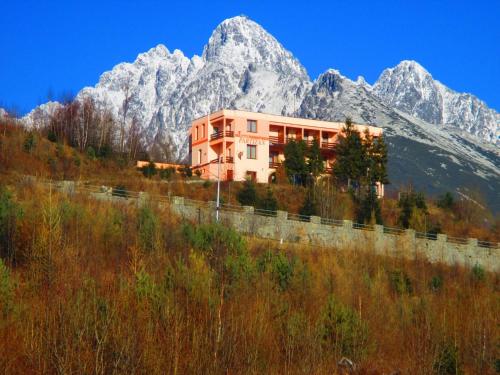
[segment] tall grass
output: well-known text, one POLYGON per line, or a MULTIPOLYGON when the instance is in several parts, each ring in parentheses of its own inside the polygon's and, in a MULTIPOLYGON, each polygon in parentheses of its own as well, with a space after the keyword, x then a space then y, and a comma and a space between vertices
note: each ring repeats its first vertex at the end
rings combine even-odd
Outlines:
POLYGON ((335 373, 341 357, 346 356, 358 364, 359 373, 383 374, 398 369, 407 374, 494 374, 499 357, 499 320, 498 275, 422 262, 376 256, 369 251, 344 251, 286 246, 241 236, 230 229, 210 224, 201 226, 185 223, 151 203, 140 208, 132 204, 114 204, 92 200, 83 195, 67 197, 32 184, 10 186, 10 201, 23 212, 17 217, 12 246, 16 261, 4 258, 0 264, 0 370, 10 374, 49 373, 149 373, 314 374, 335 373))

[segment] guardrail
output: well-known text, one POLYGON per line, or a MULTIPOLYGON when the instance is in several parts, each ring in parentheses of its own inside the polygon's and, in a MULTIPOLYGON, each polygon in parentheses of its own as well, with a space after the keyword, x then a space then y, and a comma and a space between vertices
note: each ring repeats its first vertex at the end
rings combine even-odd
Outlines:
POLYGON ((221 131, 213 133, 210 136, 210 141, 218 139, 225 137, 234 137, 234 131, 221 131))

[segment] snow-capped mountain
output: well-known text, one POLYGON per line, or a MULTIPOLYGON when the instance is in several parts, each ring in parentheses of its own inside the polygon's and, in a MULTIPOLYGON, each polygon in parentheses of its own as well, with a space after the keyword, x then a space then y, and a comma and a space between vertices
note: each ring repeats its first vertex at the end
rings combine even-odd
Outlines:
POLYGON ((496 143, 498 130, 500 126, 500 114, 492 109, 488 108, 486 104, 471 94, 455 92, 438 81, 434 80, 430 73, 415 61, 403 61, 395 67, 384 70, 380 77, 373 86, 373 91, 382 101, 390 106, 405 112, 432 124, 442 124, 455 126, 481 138, 489 142, 496 143))
POLYGON ((162 44, 138 56, 135 62, 119 64, 110 71, 103 74, 95 87, 84 88, 77 97, 91 96, 96 102, 112 109, 115 119, 127 122, 135 118, 141 125, 148 143, 169 136, 177 147, 180 157, 186 150, 187 130, 193 119, 224 107, 290 115, 296 110, 311 86, 310 79, 302 65, 273 37, 257 24, 245 17, 241 16, 223 21, 213 32, 202 54, 189 59, 179 50, 171 52, 162 44))
MULTIPOLYGON (((170 52, 163 44, 139 55, 133 63, 123 63, 104 73, 95 87, 86 87, 78 93, 77 100, 90 96, 98 104, 110 109, 117 121, 129 124, 134 120, 140 125, 145 142, 150 145, 159 140, 168 140, 173 143, 179 159, 187 155, 187 131, 193 119, 222 108, 233 108, 330 120, 344 120, 347 114, 356 122, 385 127, 390 151, 390 178, 395 184, 412 183, 420 188, 433 191, 453 190, 458 187, 479 187, 500 210, 500 159, 499 148, 492 144, 486 144, 476 137, 494 141, 498 127, 498 114, 476 98, 468 94, 458 94, 434 80, 424 69, 414 62, 403 62, 395 68, 386 70, 372 87, 360 76, 355 83, 334 70, 329 70, 313 82, 299 61, 258 24, 242 15, 224 21, 214 30, 201 56, 186 57, 180 50, 170 52)), ((25 121, 31 124, 39 123, 53 112, 59 104, 51 102, 39 107, 26 116, 25 121)))
POLYGON ((305 98, 297 114, 301 117, 325 119, 342 121, 347 117, 358 123, 377 124, 383 127, 389 150, 389 171, 391 182, 397 186, 411 184, 418 189, 434 193, 460 188, 462 193, 479 189, 487 198, 491 206, 496 210, 500 210, 500 172, 498 166, 500 162, 500 149, 494 145, 480 142, 453 126, 436 126, 384 104, 363 81, 354 82, 343 76, 336 70, 331 69, 318 77, 309 93, 305 98))

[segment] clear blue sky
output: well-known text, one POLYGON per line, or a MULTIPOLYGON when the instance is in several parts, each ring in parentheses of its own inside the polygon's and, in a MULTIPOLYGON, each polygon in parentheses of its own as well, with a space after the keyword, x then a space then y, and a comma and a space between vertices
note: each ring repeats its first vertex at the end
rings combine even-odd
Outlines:
POLYGON ((188 56, 200 54, 213 29, 225 18, 245 14, 265 28, 299 59, 313 79, 328 68, 335 68, 353 79, 362 74, 370 84, 376 80, 384 68, 394 66, 402 59, 413 59, 422 64, 434 77, 455 90, 473 93, 495 109, 500 110, 500 1, 336 1, 332 0, 310 1, 239 1, 235 0, 217 1, 94 1, 31 1, 3 0, 0 5, 1 22, 0 29, 0 105, 11 107, 15 106, 23 113, 46 101, 49 91, 56 97, 64 92, 76 93, 84 86, 96 84, 101 73, 124 61, 133 61, 137 55, 160 43, 165 44, 169 50, 180 49, 188 56))

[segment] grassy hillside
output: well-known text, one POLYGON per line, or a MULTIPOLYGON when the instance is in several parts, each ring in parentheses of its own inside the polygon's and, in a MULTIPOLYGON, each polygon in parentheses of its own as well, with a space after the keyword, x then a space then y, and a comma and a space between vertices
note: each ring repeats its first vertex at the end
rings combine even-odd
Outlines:
POLYGON ((468 270, 374 256, 365 247, 341 253, 333 249, 287 246, 242 237, 223 226, 209 225, 196 227, 152 205, 141 208, 95 201, 83 195, 70 200, 35 184, 22 183, 3 188, 0 194, 0 251, 0 369, 8 374, 51 373, 164 373, 331 374, 337 372, 337 362, 344 356, 357 363, 359 374, 386 374, 399 369, 402 374, 494 374, 500 367, 498 275, 485 273, 480 267, 468 270))

